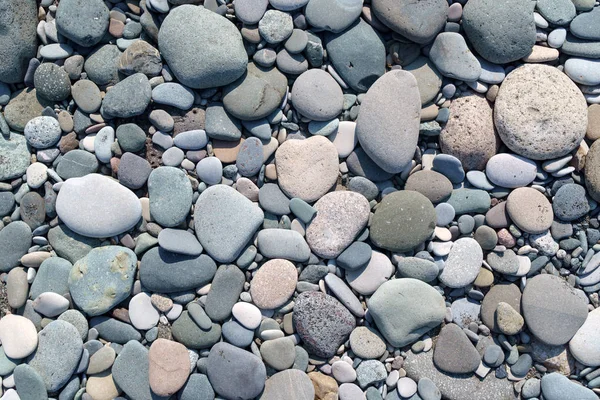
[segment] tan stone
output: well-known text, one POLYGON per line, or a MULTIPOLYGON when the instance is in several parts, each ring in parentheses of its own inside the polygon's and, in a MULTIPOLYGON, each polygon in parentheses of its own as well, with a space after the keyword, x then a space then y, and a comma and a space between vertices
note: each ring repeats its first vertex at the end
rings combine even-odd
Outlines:
POLYGON ((289 261, 282 259, 274 259, 266 262, 258 269, 251 282, 250 293, 253 301, 256 306, 263 309, 274 309, 279 307, 286 303, 293 294, 296 288, 297 280, 297 271, 294 265, 289 261), (273 282, 277 282, 276 286, 273 282))
POLYGON ((503 333, 507 335, 515 335, 520 332, 523 327, 524 323, 524 319, 510 304, 503 302, 499 302, 497 306, 496 313, 496 322, 499 329, 503 333))
POLYGON ((335 379, 319 372, 312 372, 307 375, 311 380, 315 389, 315 400, 338 400, 338 385, 335 379))
POLYGON ((488 287, 492 285, 494 281, 494 276, 492 272, 485 268, 481 268, 474 282, 474 285, 478 287, 488 287))
POLYGON ((534 45, 530 54, 522 59, 524 61, 530 63, 536 63, 552 61, 558 59, 559 55, 559 51, 556 49, 544 46, 534 45))
POLYGON ((241 147, 245 140, 242 138, 237 141, 227 141, 217 140, 215 138, 212 142, 214 154, 221 162, 225 164, 230 163, 234 163, 237 159, 237 157, 241 147))
POLYGON ((548 372, 558 372, 564 375, 569 376, 575 369, 575 360, 567 350, 567 345, 562 345, 556 346, 548 345, 538 340, 534 339, 531 344, 533 350, 531 354, 534 361, 543 364, 548 370, 548 372))
POLYGON ((185 346, 176 342, 163 339, 158 339, 152 343, 149 352, 149 381, 152 392, 160 396, 170 396, 177 392, 186 382, 190 372, 189 354, 185 346))
POLYGON ((86 390, 87 394, 91 396, 95 400, 111 400, 115 398, 120 395, 121 391, 117 387, 112 377, 111 371, 106 371, 100 374, 89 376, 86 385, 86 390))
POLYGON ((588 121, 586 135, 587 138, 593 141, 597 140, 600 136, 600 104, 593 104, 588 107, 588 121))

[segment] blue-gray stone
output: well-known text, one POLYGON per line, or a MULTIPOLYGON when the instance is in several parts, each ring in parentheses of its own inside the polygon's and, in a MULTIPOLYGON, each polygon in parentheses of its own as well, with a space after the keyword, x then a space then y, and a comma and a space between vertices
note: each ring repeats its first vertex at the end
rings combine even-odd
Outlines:
POLYGON ((29 153, 27 141, 24 136, 16 133, 10 133, 8 136, 0 135, 0 158, 2 161, 0 164, 0 181, 6 181, 24 175, 30 164, 31 157, 29 153))
POLYGON ((600 60, 596 59, 588 59, 572 57, 566 60, 564 67, 565 72, 574 82, 589 86, 594 86, 600 84, 600 60))
POLYGON ((191 349, 205 349, 209 348, 219 341, 221 337, 221 326, 215 323, 211 324, 210 328, 205 330, 199 327, 189 315, 188 311, 184 311, 178 319, 172 324, 172 332, 174 339, 191 349))
POLYGON ((190 232, 183 230, 166 228, 168 229, 162 229, 158 236, 158 242, 160 247, 170 252, 192 256, 199 256, 202 252, 203 249, 195 236, 190 232))
POLYGON ((159 85, 152 89, 152 100, 156 103, 170 106, 178 108, 182 110, 188 110, 192 108, 195 96, 192 90, 180 84, 171 82, 167 82, 159 85))
POLYGON ((366 243, 356 241, 349 246, 340 254, 336 260, 336 262, 339 267, 349 271, 357 270, 367 265, 371 258, 372 254, 372 247, 366 243))
POLYGON ((223 324, 222 329, 222 333, 225 340, 233 345, 237 347, 243 348, 247 347, 252 343, 254 336, 254 331, 248 329, 244 327, 236 321, 231 320, 223 324))
POLYGON ((568 222, 576 220, 586 215, 590 210, 588 201, 586 197, 586 192, 584 187, 576 184, 565 184, 556 193, 552 201, 552 204, 555 217, 563 221, 567 221, 568 222))
POLYGON ((101 108, 101 113, 109 118, 130 118, 142 114, 151 101, 152 90, 147 77, 141 73, 137 73, 126 78, 112 87, 107 93, 103 100, 101 108))
POLYGON ((137 263, 137 257, 130 249, 119 246, 106 246, 93 249, 86 256, 75 263, 69 276, 69 289, 74 303, 89 316, 94 316, 103 314, 110 310, 130 295, 135 275, 137 263))
POLYGON ((30 366, 26 364, 21 364, 14 369, 14 380, 17 392, 19 396, 20 400, 44 400, 48 399, 46 388, 44 381, 38 372, 30 366))
POLYGON ((299 233, 295 231, 283 229, 265 229, 260 231, 257 238, 258 248, 259 252, 265 257, 270 258, 282 258, 293 261, 303 262, 308 260, 311 254, 310 249, 303 236, 299 233))
POLYGON ((206 110, 205 121, 205 129, 206 133, 210 138, 228 141, 235 141, 241 138, 242 126, 239 120, 229 114, 225 109, 221 103, 214 103, 216 104, 209 105, 206 110))
POLYGON ((115 383, 127 396, 133 400, 153 399, 157 400, 163 398, 152 393, 150 388, 149 379, 149 364, 148 349, 136 341, 129 341, 123 347, 116 359, 112 367, 112 375, 115 383))
POLYGON ((272 128, 267 119, 260 119, 253 121, 242 121, 243 127, 247 130, 253 135, 262 140, 268 141, 271 137, 272 128))
POLYGON ((0 230, 0 272, 7 272, 18 265, 21 257, 27 253, 32 241, 32 237, 31 228, 25 222, 19 221, 13 221, 0 230))
POLYGON ((227 343, 222 342, 215 345, 211 350, 208 357, 207 370, 207 376, 216 393, 225 398, 242 399, 251 399, 259 395, 263 390, 266 378, 266 370, 265 366, 260 358, 249 352, 238 348, 227 343), (231 381, 231 376, 235 376, 238 384, 232 386, 231 381))
POLYGON ((263 162, 263 144, 259 138, 250 137, 244 141, 240 148, 236 162, 237 169, 242 176, 249 177, 256 175, 261 169, 263 162))
POLYGON ((576 8, 572 1, 568 0, 538 0, 535 7, 544 19, 553 25, 562 26, 567 25, 576 17, 576 8))
POLYGON ((142 337, 140 333, 131 325, 112 318, 102 316, 100 317, 95 317, 90 320, 90 328, 94 328, 98 331, 99 337, 109 342, 114 342, 120 344, 124 344, 130 341, 139 341, 142 337))
POLYGON ((454 208, 456 216, 469 213, 485 213, 490 209, 491 201, 489 194, 485 191, 476 189, 468 189, 462 188, 453 190, 450 197, 446 202, 454 208))
POLYGON ((600 58, 600 41, 592 41, 580 39, 572 35, 568 34, 564 43, 561 48, 561 52, 572 56, 595 59, 600 58))
POLYGON ((101 41, 108 29, 109 23, 109 9, 102 0, 67 0, 59 4, 56 14, 56 27, 59 33, 74 42, 84 47, 90 47, 101 41))
POLYGON ((208 142, 208 138, 205 131, 201 129, 196 129, 198 130, 193 130, 181 132, 176 135, 173 140, 173 144, 177 147, 184 150, 199 150, 205 147, 208 142))
POLYGON ((338 130, 339 124, 339 119, 336 118, 328 121, 310 121, 308 125, 308 129, 311 134, 316 135, 324 136, 328 136, 332 134, 338 130))
POLYGON ((213 400, 215 395, 214 396, 214 391, 206 375, 195 373, 196 374, 191 374, 188 380, 179 393, 179 400, 213 400))
POLYGON ((51 292, 63 295, 69 293, 69 288, 68 281, 71 270, 73 266, 68 260, 58 257, 50 257, 42 262, 32 283, 29 292, 29 298, 34 299, 44 292, 51 292))
POLYGON ((23 1, 19 0, 8 0, 2 4, 3 21, 4 20, 2 32, 0 34, 0 57, 2 60, 0 67, 0 81, 7 83, 17 83, 22 82, 28 67, 29 60, 36 57, 37 43, 36 27, 38 22, 37 17, 37 6, 36 1, 32 0, 23 1))
MULTIPOLYGON (((312 206, 303 200, 299 198, 292 198, 289 202, 289 207, 291 212, 303 222, 307 224, 311 221, 318 211, 312 206)), ((259 194, 260 197, 260 191, 259 194)))
POLYGON ((145 143, 146 139, 146 135, 144 131, 137 125, 133 123, 129 123, 127 124, 123 124, 118 126, 116 130, 116 135, 119 145, 123 151, 136 153, 137 152, 144 148, 145 143))
POLYGON ((481 74, 481 67, 478 60, 469 50, 465 40, 461 34, 453 32, 443 32, 437 36, 432 46, 429 54, 430 58, 442 75, 446 77, 471 82, 477 80, 481 74))
POLYGON ((346 159, 346 161, 348 168, 352 174, 366 178, 374 182, 378 182, 385 181, 391 178, 393 174, 385 171, 374 162, 365 152, 362 148, 356 148, 346 159))
POLYGON ((0 375, 7 376, 11 374, 17 365, 19 365, 21 361, 20 359, 16 359, 10 358, 5 354, 4 350, 0 345, 0 375))
POLYGON ((84 176, 96 172, 99 165, 97 158, 91 153, 84 150, 75 149, 66 153, 60 160, 56 169, 59 176, 65 180, 71 178, 84 176))
POLYGON ((457 158, 451 155, 447 154, 440 154, 434 157, 432 170, 440 173, 444 175, 453 183, 461 183, 465 177, 465 173, 463 169, 461 161, 457 158))
POLYGON ((87 57, 84 65, 84 69, 88 76, 88 78, 99 86, 103 87, 110 84, 116 84, 120 79, 118 70, 120 58, 122 54, 118 47, 114 45, 107 44, 97 49, 87 57))
POLYGON ((361 0, 346 1, 336 0, 331 1, 327 0, 310 0, 306 6, 304 13, 309 24, 319 30, 325 30, 333 32, 340 32, 344 30, 357 20, 361 13, 362 9, 362 4, 361 0))
POLYGON ((590 400, 597 400, 596 394, 591 390, 577 383, 571 381, 566 377, 556 372, 543 375, 541 382, 541 389, 545 400, 562 400, 567 399, 590 400))
POLYGON ((142 258, 140 272, 140 279, 142 284, 145 288, 154 292, 165 293, 171 293, 200 288, 208 283, 213 279, 217 268, 215 262, 208 255, 190 256, 170 252, 159 247, 154 247, 146 252, 142 258))
POLYGON ((164 227, 174 227, 180 224, 185 220, 189 213, 191 208, 193 195, 192 191, 191 182, 183 171, 174 167, 160 167, 152 171, 148 179, 148 187, 150 207, 150 213, 153 219, 159 224, 164 227))
POLYGON ((234 305, 238 300, 244 286, 245 280, 245 275, 236 265, 221 265, 218 269, 211 284, 211 288, 206 298, 205 311, 212 321, 222 321, 230 317, 234 305))
POLYGON ((58 318, 60 320, 66 321, 74 326, 78 331, 83 341, 87 338, 89 326, 87 319, 81 312, 71 309, 62 313, 58 318))
POLYGON ((92 249, 101 245, 101 240, 94 238, 89 238, 78 234, 69 229, 66 225, 61 224, 49 230, 48 235, 48 241, 57 255, 73 263, 87 255, 92 249))
POLYGON ((582 39, 600 41, 600 8, 596 7, 592 11, 579 14, 574 18, 569 26, 569 29, 572 34, 582 39))
POLYGON ((403 277, 417 279, 426 282, 432 282, 438 275, 439 269, 435 263, 429 260, 415 257, 404 257, 397 260, 397 272, 403 277))
POLYGON ((514 376, 521 377, 525 376, 528 372, 531 367, 532 367, 533 361, 529 354, 522 354, 518 359, 516 363, 513 364, 510 368, 511 372, 514 376))
POLYGON ((278 184, 274 183, 266 183, 259 190, 259 203, 264 211, 277 215, 285 215, 290 214, 290 200, 281 190, 278 184))
POLYGON ((76 369, 79 363, 83 349, 83 343, 80 334, 74 326, 65 321, 56 320, 49 323, 38 335, 38 346, 36 350, 29 358, 28 364, 36 370, 42 378, 46 386, 46 390, 51 393, 56 392, 66 384, 76 369))

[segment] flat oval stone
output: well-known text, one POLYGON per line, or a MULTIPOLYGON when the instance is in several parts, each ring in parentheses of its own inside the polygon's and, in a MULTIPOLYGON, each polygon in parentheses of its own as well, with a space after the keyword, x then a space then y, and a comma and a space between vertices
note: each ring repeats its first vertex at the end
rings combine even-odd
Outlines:
POLYGON ((436 215, 432 204, 426 197, 417 192, 405 190, 387 194, 378 206, 372 219, 370 230, 370 239, 378 246, 392 251, 401 252, 410 251, 429 238, 433 232, 436 222, 436 215))
POLYGON ((18 386, 18 392, 19 398, 28 399, 48 399, 46 388, 44 381, 34 368, 26 364, 21 364, 14 369, 14 383, 17 388, 18 386))
POLYGON ((207 368, 207 375, 216 393, 226 398, 247 399, 251 399, 259 395, 264 389, 266 377, 266 369, 261 359, 249 352, 226 343, 217 343, 211 350, 208 357, 207 368), (230 377, 235 376, 245 385, 232 385, 230 377))
POLYGON ((426 3, 420 2, 414 2, 406 0, 399 1, 383 0, 376 0, 372 2, 372 11, 379 21, 396 32, 412 41, 420 44, 424 44, 432 41, 438 32, 443 29, 446 20, 446 16, 448 9, 448 3, 442 0, 431 1, 426 3))
POLYGON ((210 290, 206 298, 206 303, 205 310, 207 315, 214 321, 221 321, 225 320, 231 316, 233 306, 236 304, 243 289, 245 277, 242 271, 236 265, 221 265, 217 271, 211 284, 210 290))
POLYGON ((432 261, 416 257, 403 257, 397 260, 397 268, 398 272, 402 277, 418 279, 427 282, 433 281, 439 275, 439 270, 436 264, 432 261))
POLYGON ((40 375, 44 381, 48 392, 56 392, 66 384, 78 366, 83 350, 83 343, 79 333, 73 325, 65 321, 57 320, 49 323, 38 335, 38 347, 29 360, 28 365, 34 368, 40 375), (56 360, 60 360, 59 364, 56 360))
POLYGON ((192 319, 187 311, 183 311, 180 317, 173 323, 172 330, 173 337, 188 348, 193 349, 204 349, 209 348, 220 340, 222 331, 220 325, 212 322, 207 329, 203 329, 192 319))
POLYGON ((318 212, 306 228, 306 241, 317 256, 328 259, 336 258, 350 245, 367 224, 370 213, 370 206, 365 197, 357 193, 346 191, 337 191, 325 195, 315 203, 314 207, 318 212))
POLYGON ((208 254, 217 261, 224 263, 231 262, 237 258, 263 222, 264 215, 261 209, 257 207, 246 197, 234 189, 225 185, 214 185, 203 191, 196 202, 194 214, 195 231, 199 241, 208 254))
POLYGON ((484 213, 488 211, 490 207, 491 201, 489 194, 485 191, 476 189, 470 189, 462 188, 453 190, 450 197, 446 202, 454 208, 456 215, 459 215, 471 213, 484 213))
POLYGON ((514 70, 506 77, 495 100, 494 115, 494 122, 502 141, 515 153, 534 160, 543 160, 561 157, 578 147, 586 132, 587 110, 585 99, 574 83, 566 76, 555 68, 545 65, 528 64, 514 70), (549 135, 548 132, 562 132, 562 135, 549 135))
POLYGON ((300 114, 312 120, 321 121, 327 121, 338 116, 341 113, 343 104, 343 94, 340 86, 330 74, 320 69, 310 69, 299 76, 294 82, 292 89, 292 100, 294 107, 300 114))
POLYGON ((258 307, 262 309, 277 309, 286 303, 291 297, 295 291, 298 280, 298 274, 294 264, 287 260, 281 259, 274 259, 268 261, 261 266, 254 275, 250 283, 250 293, 253 303, 258 307))
POLYGON ((248 177, 258 174, 263 164, 263 145, 260 139, 251 137, 244 141, 240 148, 236 162, 239 173, 243 176, 248 177))
POLYGON ((29 225, 22 221, 13 221, 0 231, 0 271, 4 272, 8 272, 19 264, 21 257, 27 254, 32 240, 32 233, 29 225))
POLYGON ((240 77, 246 69, 248 58, 243 46, 242 36, 232 22, 203 7, 197 7, 193 5, 186 4, 173 9, 167 16, 161 25, 158 34, 158 43, 160 52, 179 81, 186 86, 196 89, 209 88, 227 85, 240 77), (180 30, 183 25, 187 27, 184 33, 180 30))
POLYGON ((565 63, 565 73, 575 82, 585 85, 594 86, 600 84, 600 72, 598 72, 600 67, 600 60, 595 60, 571 57, 565 63))
POLYGON ((151 392, 149 381, 149 351, 140 343, 136 341, 129 341, 123 347, 117 357, 111 371, 115 384, 128 396, 133 399, 140 399, 156 397, 151 392))
POLYGON ((569 29, 571 33, 581 39, 594 40, 600 40, 600 30, 599 26, 600 20, 600 11, 596 8, 595 8, 589 12, 579 14, 572 20, 569 26, 569 29))
POLYGON ((308 352, 320 357, 329 358, 333 356, 340 345, 344 342, 355 327, 356 324, 354 316, 340 303, 334 298, 323 293, 314 291, 311 291, 302 293, 296 298, 293 313, 293 323, 296 331, 304 343, 304 347, 308 352))
POLYGON ((448 324, 442 328, 435 346, 433 356, 433 360, 436 366, 442 371, 453 374, 464 374, 474 372, 479 366, 481 361, 481 357, 467 336, 459 326, 455 324, 448 324))
POLYGON ((89 324, 90 328, 93 328, 98 331, 99 337, 107 341, 114 342, 120 344, 124 344, 130 341, 140 341, 142 337, 140 333, 130 324, 111 318, 101 316, 99 317, 95 317, 91 319, 89 324))
POLYGON ((276 67, 270 68, 262 67, 253 63, 249 63, 247 67, 247 71, 238 79, 223 89, 223 104, 226 110, 232 115, 242 120, 256 120, 267 117, 278 108, 287 92, 287 78, 276 67))
POLYGON ((351 334, 349 340, 352 351, 359 357, 366 359, 373 359, 381 357, 385 351, 386 345, 380 334, 374 328, 370 328, 363 326, 359 326, 354 329, 351 334))
POLYGON ((142 212, 141 204, 135 194, 115 181, 105 176, 97 174, 90 174, 80 178, 72 178, 65 181, 60 190, 56 201, 56 211, 62 222, 75 232, 85 236, 99 238, 115 236, 132 228, 140 219, 142 212))
POLYGON ((108 118, 129 118, 140 115, 144 112, 151 100, 151 87, 147 77, 141 73, 137 73, 128 77, 114 85, 111 90, 107 92, 103 100, 100 113, 108 118))
POLYGON ((61 314, 66 311, 69 307, 69 300, 63 296, 59 294, 51 292, 47 292, 39 295, 33 302, 33 306, 34 310, 40 314, 50 318, 55 317, 61 314))
POLYGON ((155 103, 162 104, 178 108, 182 110, 188 110, 192 108, 194 101, 194 92, 188 88, 177 83, 167 82, 157 86, 152 89, 152 99, 155 103))
POLYGON ((446 310, 444 299, 434 288, 419 280, 408 278, 401 278, 386 282, 371 296, 367 303, 370 312, 377 327, 390 344, 396 347, 403 347, 414 342, 423 334, 442 323, 446 310))
POLYGON ((141 292, 134 296, 129 303, 128 313, 131 323, 136 329, 144 331, 152 329, 158 323, 160 315, 153 305, 150 297, 147 293, 141 292))
POLYGON ((159 293, 171 293, 200 288, 209 283, 213 278, 217 269, 215 262, 208 255, 191 256, 169 252, 159 247, 154 247, 146 252, 141 260, 140 275, 140 281, 145 288, 151 291, 159 293))
POLYGON ((581 385, 570 380, 559 372, 553 372, 555 373, 545 374, 541 380, 541 389, 546 400, 558 400, 570 398, 585 400, 595 400, 594 397, 598 398, 595 393, 589 389, 581 385))
POLYGON ((351 25, 361 14, 363 4, 360 0, 344 1, 336 0, 332 1, 322 0, 313 0, 308 2, 304 12, 307 22, 312 26, 319 29, 330 31, 336 33, 342 31, 351 25))
POLYGON ((475 239, 467 238, 459 238, 453 245, 444 264, 444 267, 438 279, 448 287, 455 288, 464 287, 475 281, 481 267, 483 260, 483 252, 480 245, 475 239))
POLYGON ((90 317, 103 314, 110 310, 130 295, 137 265, 137 257, 130 249, 119 246, 106 246, 93 249, 86 256, 75 263, 69 275, 69 291, 75 304, 90 317))
POLYGON ((470 82, 476 81, 481 74, 481 67, 476 57, 470 52, 463 36, 455 32, 443 32, 437 36, 430 50, 430 58, 443 76, 470 82))
POLYGON ((585 302, 567 282, 556 276, 548 274, 541 274, 529 279, 524 289, 521 303, 523 315, 527 326, 536 338, 550 345, 561 345, 567 343, 584 323, 588 315, 587 306, 585 302))
POLYGON ((257 246, 259 251, 264 257, 271 258, 282 258, 294 261, 303 262, 309 259, 311 253, 308 245, 301 234, 292 230, 268 229, 264 229, 258 232, 257 241, 257 246))
POLYGON ((347 85, 359 93, 365 93, 373 83, 385 73, 385 47, 376 31, 366 22, 362 18, 358 18, 351 26, 342 32, 336 33, 325 32, 325 45, 328 57, 336 71, 347 85))
POLYGON ((35 351, 38 345, 38 336, 36 328, 32 321, 22 316, 11 314, 7 314, 0 321, 0 340, 2 343, 2 348, 3 352, 6 356, 16 360, 22 359, 28 356, 35 351))
POLYGON ((488 179, 494 184, 508 188, 516 188, 529 185, 536 177, 537 171, 537 166, 535 162, 524 157, 507 153, 502 153, 494 156, 489 160, 486 166, 486 174, 488 179))
POLYGON ((485 59, 496 64, 503 64, 518 60, 528 55, 536 41, 536 29, 533 11, 535 5, 517 0, 512 0, 502 3, 492 0, 476 0, 464 6, 462 24, 466 34, 476 51, 485 59), (504 23, 511 20, 510 24, 504 23))
POLYGON ((369 90, 362 101, 359 114, 356 123, 356 134, 361 145, 365 152, 372 158, 374 162, 384 170, 391 173, 400 173, 413 158, 419 134, 420 108, 421 108, 420 97, 416 80, 411 73, 399 70, 393 70, 377 80, 369 90))
POLYGON ((355 270, 346 271, 346 279, 350 287, 362 295, 369 295, 373 293, 385 282, 390 278, 394 271, 394 267, 388 257, 384 254, 373 250, 369 263, 363 267, 355 270))
POLYGON ((297 197, 309 203, 315 202, 331 189, 336 184, 338 173, 338 156, 336 148, 327 138, 320 136, 314 136, 304 140, 286 140, 277 150, 275 154, 275 163, 277 171, 278 184, 284 193, 290 198, 297 197))
POLYGON ((202 253, 203 249, 195 236, 190 232, 183 230, 167 228, 160 231, 158 238, 159 246, 170 252, 192 256, 197 256, 202 253))
POLYGON ((410 175, 406 181, 404 189, 407 190, 419 192, 426 197, 433 203, 438 203, 443 201, 449 197, 452 191, 453 186, 448 178, 438 172, 430 170, 420 170, 410 175))
POLYGON ((160 167, 152 170, 148 179, 148 189, 150 205, 150 213, 153 220, 165 227, 174 227, 182 223, 186 218, 190 211, 192 203, 192 188, 191 183, 186 175, 181 169, 173 167, 160 167))
POLYGON ((506 203, 506 210, 512 221, 520 228, 529 233, 535 234, 544 232, 549 229, 552 224, 554 216, 551 204, 545 196, 535 189, 527 187, 514 189, 508 197, 506 203))

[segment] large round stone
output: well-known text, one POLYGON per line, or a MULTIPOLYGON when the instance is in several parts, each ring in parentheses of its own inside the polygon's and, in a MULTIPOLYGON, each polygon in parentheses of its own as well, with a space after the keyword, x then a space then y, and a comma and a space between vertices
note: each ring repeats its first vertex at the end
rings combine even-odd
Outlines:
POLYGON ((408 278, 401 278, 389 281, 380 286, 368 301, 368 308, 378 328, 389 343, 396 347, 403 347, 414 342, 423 334, 442 323, 446 310, 445 303, 441 294, 428 284, 416 279, 408 278))
POLYGON ((370 227, 370 237, 374 244, 385 249, 397 252, 406 252, 413 249, 430 238, 435 228, 436 218, 435 210, 430 200, 418 192, 405 190, 391 193, 385 196, 375 211, 370 227))
POLYGON ((76 262, 70 272, 68 280, 71 297, 76 305, 89 316, 95 316, 103 314, 110 310, 130 295, 135 275, 137 264, 137 257, 130 249, 119 246, 106 246, 93 249, 83 258, 76 262))
POLYGON ((56 27, 59 33, 76 43, 85 47, 90 47, 98 43, 103 37, 107 31, 109 26, 109 9, 102 0, 66 0, 60 2, 56 14, 56 27))
POLYGON ((568 342, 585 322, 588 315, 588 309, 582 294, 578 294, 566 281, 556 276, 548 274, 541 274, 527 280, 527 284, 524 289, 521 304, 523 314, 526 324, 535 337, 550 345, 562 345, 568 342))
POLYGON ((517 0, 507 0, 503 1, 491 0, 473 0, 468 2, 464 8, 462 19, 462 25, 470 42, 478 53, 484 58, 492 63, 503 64, 517 60, 528 55, 536 41, 536 27, 534 22, 533 11, 536 3, 517 0))
POLYGON ((495 102, 494 115, 494 122, 502 141, 517 154, 536 160, 543 160, 555 158, 565 155, 578 147, 586 132, 587 126, 587 106, 586 101, 580 90, 564 73, 553 67, 545 65, 527 64, 512 71, 506 78, 500 88, 495 102))
POLYGON ((269 69, 257 65, 253 63, 249 63, 247 67, 247 72, 234 82, 227 86, 223 90, 223 107, 233 116, 242 120, 255 120, 263 118, 271 114, 281 103, 287 91, 287 78, 275 67, 269 69))
POLYGON ((97 174, 90 174, 80 178, 72 178, 65 181, 60 190, 56 201, 56 211, 60 219, 71 230, 84 236, 101 238, 115 236, 132 228, 139 220, 142 214, 141 203, 134 193, 117 182, 105 176, 97 174))
POLYGON ((242 37, 235 25, 227 19, 205 8, 192 5, 182 5, 172 10, 161 24, 158 36, 159 50, 174 74, 181 83, 189 87, 200 89, 227 85, 242 76, 246 70, 248 57, 244 48, 242 37))
POLYGON ((474 170, 483 170, 488 160, 495 155, 501 143, 494 126, 493 117, 493 108, 484 96, 477 95, 469 95, 453 100, 449 108, 450 112, 449 120, 440 134, 440 145, 443 153, 449 154, 459 159, 465 171, 474 170))
POLYGON ((292 102, 296 110, 302 115, 312 120, 321 121, 327 121, 337 117, 342 110, 344 100, 342 91, 339 85, 330 74, 320 69, 314 68, 303 73, 296 79, 292 88, 292 102))
POLYGON ((442 30, 446 22, 446 18, 448 7, 448 2, 444 0, 416 1, 408 0, 374 0, 372 3, 372 11, 378 19, 391 29, 412 41, 422 44, 428 43, 433 40, 438 32, 442 30))
POLYGON ((362 101, 360 111, 356 123, 356 134, 361 145, 364 150, 374 162, 384 170, 391 173, 401 172, 412 159, 416 148, 419 132, 421 102, 416 79, 411 73, 399 70, 393 70, 379 78, 371 87, 362 101))
POLYGON ((286 140, 277 150, 275 154, 275 160, 278 182, 283 192, 290 198, 297 197, 311 203, 319 199, 333 187, 337 180, 339 167, 337 149, 330 140, 322 136, 314 136, 304 140, 286 140))

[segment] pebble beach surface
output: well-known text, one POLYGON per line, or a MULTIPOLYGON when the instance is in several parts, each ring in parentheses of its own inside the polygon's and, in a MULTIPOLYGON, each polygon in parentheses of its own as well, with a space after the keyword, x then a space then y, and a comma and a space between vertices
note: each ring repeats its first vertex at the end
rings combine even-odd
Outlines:
POLYGON ((591 0, 1 0, 0 17, 0 400, 598 400, 600 396, 600 155, 600 51, 600 4, 591 0))

